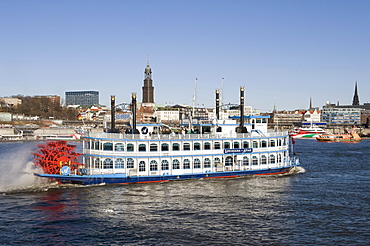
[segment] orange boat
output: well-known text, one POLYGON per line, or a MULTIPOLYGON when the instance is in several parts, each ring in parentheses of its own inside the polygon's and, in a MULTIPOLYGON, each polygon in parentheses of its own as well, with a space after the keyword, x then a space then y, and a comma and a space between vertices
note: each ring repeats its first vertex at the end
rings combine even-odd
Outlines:
POLYGON ((329 134, 319 135, 316 139, 321 142, 359 142, 361 141, 361 137, 352 129, 353 130, 346 130, 346 133, 340 134, 329 134))

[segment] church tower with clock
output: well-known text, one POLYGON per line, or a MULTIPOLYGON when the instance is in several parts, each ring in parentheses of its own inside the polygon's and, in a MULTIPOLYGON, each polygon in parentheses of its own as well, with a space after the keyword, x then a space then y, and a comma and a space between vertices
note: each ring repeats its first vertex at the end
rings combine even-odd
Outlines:
POLYGON ((145 67, 144 76, 144 85, 142 88, 142 104, 150 104, 147 106, 151 106, 154 105, 154 90, 152 76, 152 71, 150 66, 149 65, 149 61, 146 68, 145 67))
POLYGON ((136 113, 136 117, 138 122, 141 123, 149 123, 153 122, 154 118, 154 109, 155 105, 154 100, 154 90, 152 76, 152 71, 150 66, 149 65, 149 61, 144 71, 144 84, 142 88, 142 102, 138 105, 138 109, 136 113))

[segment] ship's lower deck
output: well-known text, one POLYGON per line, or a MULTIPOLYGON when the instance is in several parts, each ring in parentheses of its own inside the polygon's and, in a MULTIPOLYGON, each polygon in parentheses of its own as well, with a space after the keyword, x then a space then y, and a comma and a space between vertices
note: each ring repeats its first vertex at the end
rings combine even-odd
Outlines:
POLYGON ((173 175, 151 176, 128 176, 125 174, 113 174, 91 175, 63 175, 41 174, 34 174, 37 176, 48 178, 56 179, 65 182, 70 182, 85 185, 99 184, 103 183, 108 184, 120 184, 139 183, 143 183, 162 182, 179 180, 196 179, 226 178, 232 178, 245 176, 250 175, 272 175, 285 174, 290 172, 296 166, 288 166, 290 167, 285 167, 269 169, 252 170, 242 171, 215 172, 192 174, 173 175))

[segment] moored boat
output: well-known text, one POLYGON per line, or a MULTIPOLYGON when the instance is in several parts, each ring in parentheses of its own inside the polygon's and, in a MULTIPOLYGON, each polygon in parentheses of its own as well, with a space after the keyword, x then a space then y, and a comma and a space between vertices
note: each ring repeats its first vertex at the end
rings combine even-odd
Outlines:
POLYGON ((294 138, 313 139, 323 134, 328 134, 330 133, 321 128, 313 125, 312 126, 306 127, 302 127, 294 129, 293 130, 289 132, 289 136, 293 138, 294 138))
POLYGON ((356 133, 354 129, 350 129, 352 130, 346 130, 346 132, 342 134, 327 134, 319 135, 317 138, 316 136, 317 141, 322 142, 359 142, 362 140, 360 136, 356 133))
MULTIPOLYGON (((55 156, 51 158, 40 155, 36 164, 42 166, 44 170, 53 170, 36 176, 81 184, 97 184, 101 183, 116 184, 161 182, 174 180, 220 178, 237 177, 251 175, 274 175, 291 173, 300 164, 299 159, 290 155, 290 147, 288 131, 274 131, 266 129, 268 116, 245 116, 238 119, 219 119, 217 105, 218 95, 216 91, 216 118, 209 122, 201 122, 182 126, 187 129, 191 128, 199 134, 186 134, 184 130, 181 134, 162 134, 162 125, 146 125, 138 130, 134 119, 131 132, 138 134, 118 133, 87 132, 83 138, 83 154, 81 163, 74 160, 79 156, 68 148, 68 155, 55 156), (43 165, 48 165, 53 162, 54 168, 44 168, 43 165), (55 160, 43 162, 43 158, 55 160)), ((241 88, 241 108, 244 109, 244 88, 241 88)), ((136 94, 132 104, 136 104, 136 94)), ((55 149, 64 149, 58 145, 55 149)), ((242 110, 240 115, 244 115, 242 110)))

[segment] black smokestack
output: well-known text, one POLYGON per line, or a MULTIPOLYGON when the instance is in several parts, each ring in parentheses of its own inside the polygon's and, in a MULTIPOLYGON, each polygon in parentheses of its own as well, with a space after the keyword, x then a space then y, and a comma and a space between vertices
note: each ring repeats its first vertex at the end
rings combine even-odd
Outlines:
POLYGON ((244 131, 244 87, 240 87, 240 120, 239 133, 243 133, 244 131))
POLYGON ((111 127, 110 132, 116 132, 115 127, 115 97, 113 94, 111 97, 111 127))
POLYGON ((219 120, 219 116, 220 102, 219 95, 219 91, 217 88, 216 93, 216 119, 219 120))
POLYGON ((132 118, 133 116, 132 122, 132 126, 131 133, 134 134, 136 133, 136 118, 137 102, 136 93, 132 93, 132 104, 131 102, 132 110, 132 118))

